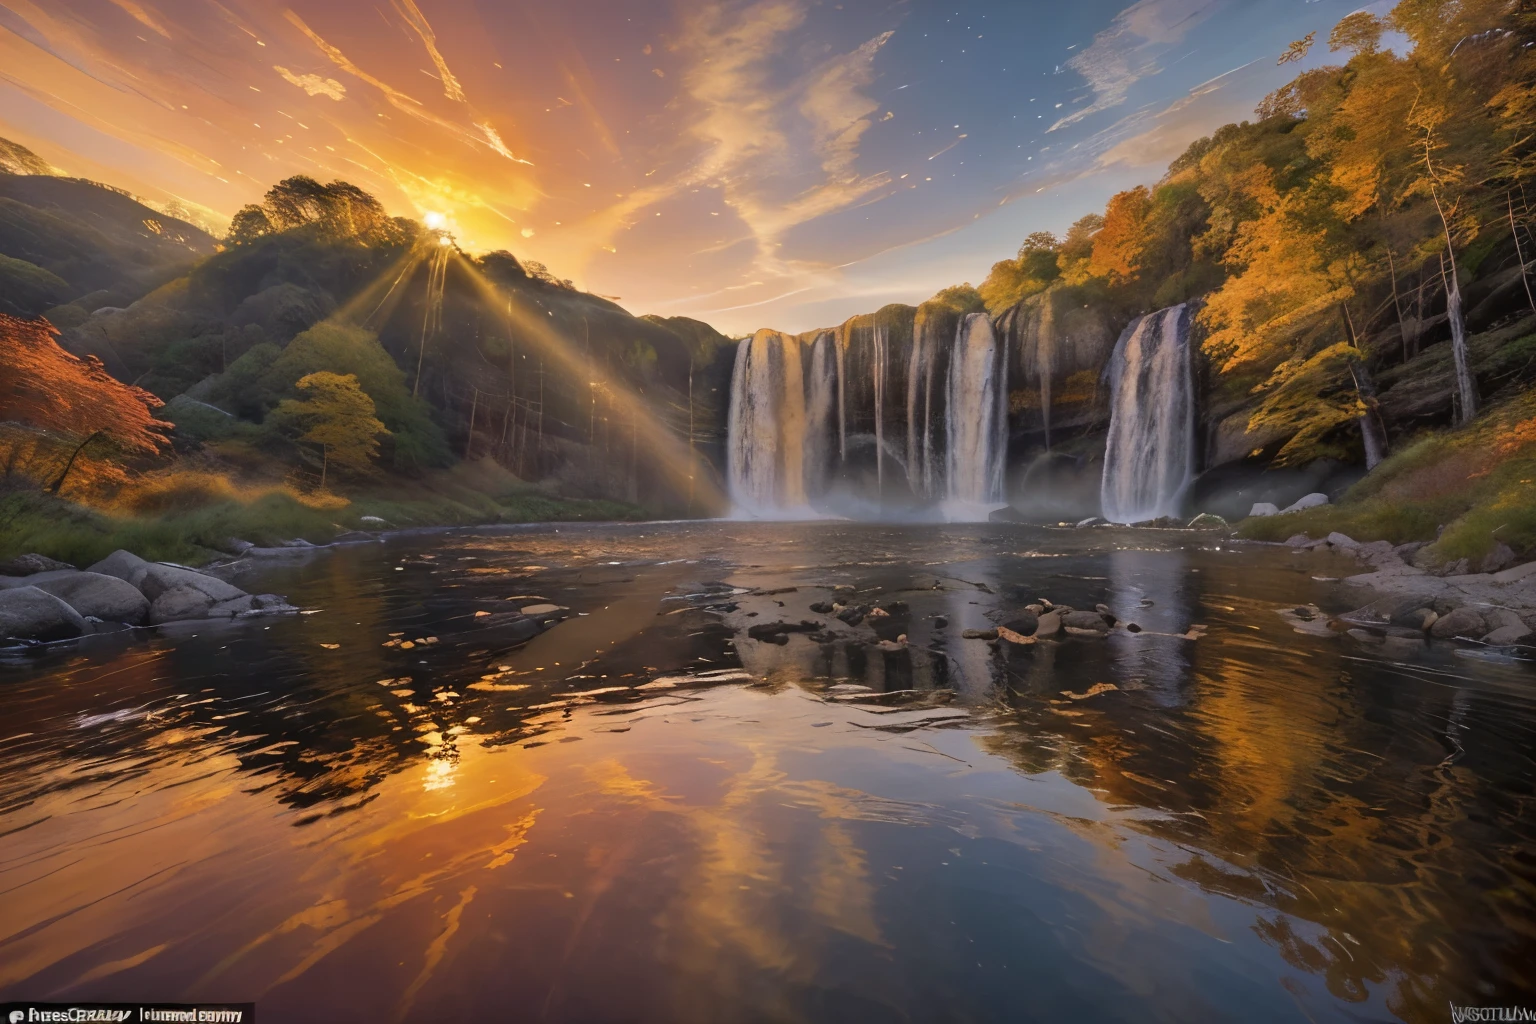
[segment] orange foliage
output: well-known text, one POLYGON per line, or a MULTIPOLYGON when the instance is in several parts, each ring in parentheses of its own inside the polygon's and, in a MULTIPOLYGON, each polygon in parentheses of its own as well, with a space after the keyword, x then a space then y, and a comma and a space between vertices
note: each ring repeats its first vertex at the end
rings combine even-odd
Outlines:
POLYGON ((1147 234, 1144 227, 1151 204, 1150 192, 1144 185, 1113 195, 1107 206, 1102 227, 1094 237, 1089 267, 1094 274, 1118 282, 1129 280, 1137 276, 1147 241, 1147 234))
POLYGON ((0 314, 0 419, 71 435, 103 437, 130 455, 155 455, 169 442, 165 433, 172 425, 154 418, 151 412, 164 404, 147 391, 122 382, 111 376, 94 356, 78 357, 64 350, 54 341, 57 331, 46 319, 24 320, 0 314))

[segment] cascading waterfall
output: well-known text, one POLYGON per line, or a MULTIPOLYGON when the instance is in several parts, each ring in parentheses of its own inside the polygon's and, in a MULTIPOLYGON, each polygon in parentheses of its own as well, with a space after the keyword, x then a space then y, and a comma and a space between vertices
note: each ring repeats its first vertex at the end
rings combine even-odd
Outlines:
POLYGON ((1004 365, 990 319, 984 314, 968 314, 961 322, 950 362, 946 414, 946 518, 985 518, 983 511, 1001 503, 1006 429, 1004 421, 1006 389, 1003 379, 1004 365))
POLYGON ((908 483, 915 495, 921 498, 933 498, 942 471, 935 463, 934 379, 938 357, 936 340, 927 323, 919 323, 915 328, 908 369, 907 420, 908 483))
POLYGON ((883 471, 885 460, 884 433, 884 408, 886 333, 883 326, 877 324, 873 331, 873 342, 874 356, 872 370, 876 469, 877 483, 877 501, 884 498, 884 476, 883 471))
POLYGON ((807 422, 800 342, 794 337, 762 329, 739 344, 732 379, 727 441, 729 491, 737 515, 763 516, 802 516, 809 513, 805 484, 804 465, 807 422))
POLYGON ((1101 488, 1102 515, 1111 522, 1131 523, 1180 514, 1183 497, 1192 479, 1195 429, 1194 387, 1187 307, 1182 304, 1139 318, 1123 331, 1107 368, 1111 392, 1111 417, 1101 488))
POLYGON ((831 474, 834 455, 832 435, 838 390, 836 367, 836 340, 833 332, 820 332, 810 347, 805 382, 806 425, 803 464, 806 498, 811 501, 821 498, 831 474))

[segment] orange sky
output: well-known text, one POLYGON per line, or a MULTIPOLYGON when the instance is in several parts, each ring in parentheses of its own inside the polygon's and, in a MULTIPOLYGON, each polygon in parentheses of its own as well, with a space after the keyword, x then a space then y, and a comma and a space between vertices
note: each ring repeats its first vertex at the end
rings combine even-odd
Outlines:
POLYGON ((979 279, 1031 229, 1063 227, 1117 189, 1152 178, 1188 141, 1247 110, 1285 76, 1271 59, 1287 39, 1344 14, 1342 0, 1318 0, 1301 16, 1280 0, 1139 0, 1088 0, 1069 9, 1038 3, 822 2, 818 0, 570 0, 564 4, 418 0, 0 0, 0 130, 65 171, 199 208, 216 225, 279 179, 296 173, 355 182, 405 216, 443 215, 465 249, 507 248, 638 312, 694 315, 735 333, 766 325, 805 330, 890 301, 918 301, 947 284, 979 279), (1233 43, 1234 28, 1249 22, 1266 26, 1233 43))

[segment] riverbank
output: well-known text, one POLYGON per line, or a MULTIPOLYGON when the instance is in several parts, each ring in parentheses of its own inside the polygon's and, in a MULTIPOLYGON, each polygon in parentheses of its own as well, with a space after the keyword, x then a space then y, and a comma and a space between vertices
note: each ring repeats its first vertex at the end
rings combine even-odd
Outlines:
POLYGON ((319 545, 353 534, 408 528, 564 521, 612 521, 645 519, 644 509, 619 502, 562 497, 520 481, 498 467, 467 463, 411 481, 392 481, 388 487, 362 487, 348 493, 304 492, 280 484, 240 485, 221 475, 184 471, 146 477, 109 504, 85 505, 27 488, 0 493, 0 560, 32 552, 73 565, 89 565, 117 550, 129 550, 148 560, 199 565, 242 553, 247 547, 276 548, 298 542, 319 545))

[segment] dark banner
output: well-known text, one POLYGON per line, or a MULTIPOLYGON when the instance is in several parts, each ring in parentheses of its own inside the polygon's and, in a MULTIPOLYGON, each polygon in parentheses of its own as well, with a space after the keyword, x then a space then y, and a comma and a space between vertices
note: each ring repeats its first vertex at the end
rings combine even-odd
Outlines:
POLYGON ((72 1024, 76 1022, 113 1022, 117 1024, 132 1024, 136 1022, 217 1022, 221 1024, 247 1024, 255 1020, 255 1003, 201 1003, 195 1004, 130 1002, 116 1003, 79 1002, 72 1003, 11 1002, 0 1004, 0 1024, 30 1024, 35 1021, 50 1024, 72 1024))

